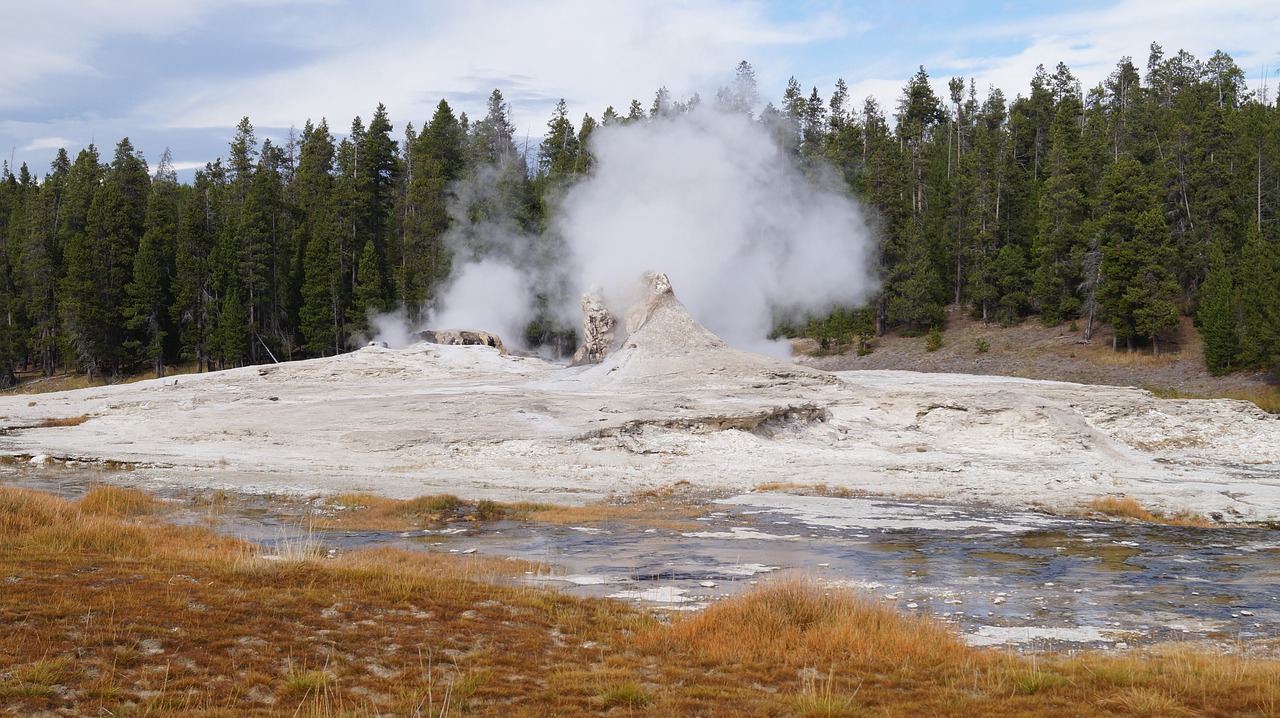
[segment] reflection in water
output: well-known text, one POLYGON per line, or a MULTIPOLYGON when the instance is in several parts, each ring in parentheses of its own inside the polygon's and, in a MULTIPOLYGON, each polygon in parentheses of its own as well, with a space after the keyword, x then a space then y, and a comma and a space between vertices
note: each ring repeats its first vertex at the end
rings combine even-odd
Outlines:
MULTIPOLYGON (((177 520, 205 523, 227 533, 268 545, 301 537, 337 552, 381 544, 428 551, 474 552, 530 559, 552 568, 551 575, 523 577, 583 596, 616 596, 675 609, 697 608, 760 583, 795 576, 834 586, 853 587, 908 611, 927 612, 954 625, 976 643, 1030 642, 1039 647, 1073 641, 1105 645, 1175 638, 1258 639, 1280 636, 1280 534, 1273 530, 1246 528, 1193 528, 1082 521, 1030 512, 920 501, 751 494, 723 499, 697 520, 702 530, 688 531, 619 524, 570 527, 531 522, 453 524, 438 530, 313 532, 301 528, 297 515, 307 507, 298 501, 245 498, 228 511, 191 508, 177 520)), ((74 496, 84 491, 84 480, 45 474, 3 480, 74 496)))

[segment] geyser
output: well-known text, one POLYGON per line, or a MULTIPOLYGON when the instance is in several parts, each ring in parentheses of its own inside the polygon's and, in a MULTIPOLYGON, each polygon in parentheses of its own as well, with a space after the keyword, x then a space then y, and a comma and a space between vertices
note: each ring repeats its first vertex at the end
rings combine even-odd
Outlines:
MULTIPOLYGON (((568 190, 555 207, 547 232, 537 237, 522 233, 505 217, 479 225, 458 222, 449 239, 455 245, 454 281, 429 319, 431 326, 457 326, 497 332, 513 346, 521 343, 521 330, 534 316, 539 302, 566 326, 579 325, 583 292, 599 287, 599 298, 617 318, 639 297, 630 294, 638 278, 655 269, 669 275, 693 317, 732 346, 786 357, 786 344, 766 340, 776 311, 817 312, 862 301, 875 286, 868 264, 873 243, 859 206, 835 178, 820 169, 801 171, 796 158, 781 149, 768 128, 741 116, 703 107, 682 115, 603 126, 592 134, 589 147, 597 162, 590 174, 568 190)), ((492 194, 484 188, 463 187, 459 197, 492 194)), ((494 181, 495 173, 476 181, 494 181)))

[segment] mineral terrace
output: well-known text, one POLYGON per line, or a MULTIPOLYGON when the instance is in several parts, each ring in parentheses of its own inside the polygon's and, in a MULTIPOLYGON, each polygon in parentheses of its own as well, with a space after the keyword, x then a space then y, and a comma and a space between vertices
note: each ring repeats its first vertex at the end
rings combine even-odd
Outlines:
POLYGON ((28 461, 95 467, 113 461, 134 466, 129 480, 137 484, 224 488, 238 491, 315 494, 364 490, 398 498, 446 491, 471 498, 583 503, 684 481, 713 491, 738 492, 769 484, 813 484, 881 495, 911 495, 1068 511, 1103 495, 1129 495, 1155 511, 1191 510, 1224 521, 1265 521, 1280 518, 1280 421, 1248 403, 1228 400, 1161 400, 1142 390, 1007 378, 883 371, 827 373, 731 348, 694 321, 669 289, 651 295, 621 346, 594 365, 568 367, 533 358, 504 355, 492 347, 418 344, 399 350, 372 346, 336 357, 186 376, 47 395, 0 397, 0 452, 28 461), (43 423, 86 416, 78 425, 43 427, 43 423))

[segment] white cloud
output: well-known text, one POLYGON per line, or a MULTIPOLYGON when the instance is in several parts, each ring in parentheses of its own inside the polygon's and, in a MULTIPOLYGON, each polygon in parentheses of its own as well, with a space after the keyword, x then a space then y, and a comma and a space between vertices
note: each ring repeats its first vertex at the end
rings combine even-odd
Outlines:
POLYGON ((73 143, 66 138, 54 136, 56 137, 43 137, 35 139, 25 146, 21 148, 24 151, 47 150, 49 149, 56 150, 60 148, 65 148, 73 143))
POLYGON ((1004 56, 939 59, 939 69, 954 75, 953 69, 978 77, 980 88, 988 83, 1003 89, 1010 98, 1017 93, 1025 94, 1036 66, 1041 63, 1052 73, 1058 62, 1064 62, 1087 90, 1103 81, 1127 55, 1140 70, 1145 70, 1151 42, 1161 44, 1167 58, 1184 49, 1205 62, 1217 49, 1228 53, 1245 72, 1260 71, 1265 64, 1274 67, 1280 59, 1274 40, 1280 32, 1280 4, 1250 0, 1222 0, 1209 5, 1199 0, 1122 0, 1108 9, 1084 11, 1069 10, 1036 19, 990 27, 992 37, 1030 39, 1022 51, 1004 56))
POLYGON ((800 45, 845 31, 828 15, 786 24, 767 17, 764 4, 728 1, 599 3, 586 0, 556 0, 531 8, 511 0, 491 0, 407 14, 398 26, 380 27, 379 38, 366 40, 358 34, 343 49, 306 65, 266 71, 256 77, 238 77, 193 89, 177 87, 142 107, 142 115, 175 126, 231 127, 246 113, 259 126, 283 126, 326 115, 338 131, 356 114, 366 119, 378 101, 386 104, 398 118, 425 120, 443 96, 457 108, 472 113, 483 110, 484 98, 496 87, 515 105, 517 126, 538 137, 556 99, 566 98, 575 119, 587 111, 597 116, 609 104, 624 112, 633 97, 648 106, 656 89, 666 85, 677 98, 727 82, 735 65, 763 48, 800 45))
POLYGON ((855 104, 871 93, 890 117, 906 81, 924 64, 943 97, 948 76, 975 77, 980 95, 994 84, 1009 97, 1025 92, 1036 65, 1065 61, 1086 88, 1099 83, 1126 54, 1142 69, 1152 40, 1161 43, 1169 55, 1183 48, 1204 60, 1217 48, 1230 53, 1255 85, 1264 67, 1279 68, 1280 7, 1273 2, 1222 0, 1209 5, 1196 0, 1088 0, 1089 10, 1064 2, 1056 12, 1013 11, 996 3, 928 4, 924 3, 760 0, 550 0, 532 5, 511 0, 474 0, 470 2, 369 3, 352 0, 67 0, 39 2, 0 1, 0 27, 18 30, 7 33, 5 71, 0 74, 0 148, 23 148, 39 166, 45 138, 68 138, 66 145, 107 144, 127 134, 152 155, 187 130, 185 137, 218 137, 214 144, 172 144, 176 153, 197 160, 215 158, 241 116, 249 116, 262 133, 326 116, 335 132, 343 134, 352 117, 368 118, 378 102, 385 103, 397 128, 427 121, 440 98, 472 116, 483 113, 485 97, 497 87, 513 105, 518 131, 536 144, 557 99, 565 98, 575 125, 585 112, 597 117, 610 104, 623 113, 633 98, 647 107, 663 85, 679 100, 699 91, 708 100, 743 58, 755 64, 762 97, 777 102, 789 75, 827 95, 837 77, 845 77, 855 104))

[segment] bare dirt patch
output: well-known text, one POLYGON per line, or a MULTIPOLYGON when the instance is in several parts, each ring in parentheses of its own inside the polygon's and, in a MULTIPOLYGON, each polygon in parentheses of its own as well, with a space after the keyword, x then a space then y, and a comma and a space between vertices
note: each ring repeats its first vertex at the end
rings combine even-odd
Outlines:
POLYGON ((904 337, 892 332, 869 342, 872 352, 860 357, 848 346, 841 353, 824 356, 807 356, 817 348, 813 340, 801 339, 792 344, 802 363, 829 371, 893 369, 912 371, 993 375, 1105 385, 1138 387, 1192 397, 1225 397, 1246 398, 1250 394, 1266 395, 1280 392, 1275 375, 1264 372, 1240 372, 1221 377, 1209 375, 1204 363, 1202 340, 1188 317, 1183 319, 1180 327, 1162 340, 1159 356, 1147 347, 1133 353, 1113 348, 1114 335, 1109 325, 1101 325, 1086 343, 1082 325, 1073 329, 1071 323, 1047 328, 1033 318, 1010 328, 974 320, 964 313, 951 311, 943 336, 943 346, 932 353, 926 349, 927 337, 904 337))

